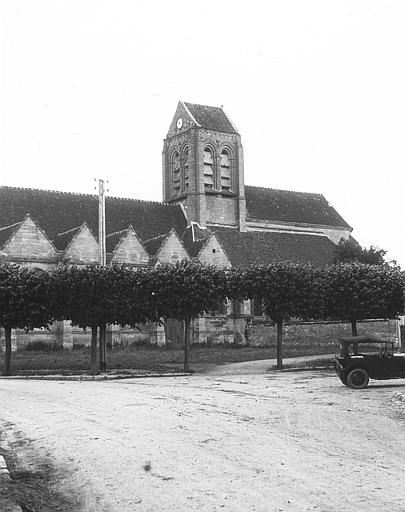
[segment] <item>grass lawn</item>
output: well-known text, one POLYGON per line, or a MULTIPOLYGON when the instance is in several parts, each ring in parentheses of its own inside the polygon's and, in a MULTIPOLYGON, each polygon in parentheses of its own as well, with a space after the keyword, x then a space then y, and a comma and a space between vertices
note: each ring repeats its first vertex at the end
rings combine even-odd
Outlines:
MULTIPOLYGON (((87 347, 79 350, 67 351, 21 351, 12 353, 12 374, 46 373, 51 372, 66 373, 87 372, 90 367, 90 351, 87 347)), ((120 349, 107 350, 107 366, 109 370, 128 369, 137 369, 151 371, 161 371, 170 369, 181 370, 185 353, 181 348, 145 346, 139 346, 120 349)), ((205 366, 216 365, 233 362, 240 362, 276 358, 275 347, 254 347, 221 345, 209 347, 193 345, 191 351, 191 367, 195 366, 199 369, 205 366)), ((296 357, 304 355, 316 355, 331 352, 321 347, 303 346, 290 347, 285 346, 284 357, 296 357)), ((0 365, 0 373, 3 372, 4 359, 2 358, 0 365)))

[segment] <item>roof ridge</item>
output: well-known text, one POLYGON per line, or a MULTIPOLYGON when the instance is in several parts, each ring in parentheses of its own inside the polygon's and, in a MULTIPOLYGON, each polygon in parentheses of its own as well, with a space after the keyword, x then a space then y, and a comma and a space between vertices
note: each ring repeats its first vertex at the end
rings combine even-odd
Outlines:
POLYGON ((258 189, 263 190, 267 190, 285 192, 289 192, 297 194, 302 194, 316 196, 320 196, 324 197, 322 193, 308 192, 296 191, 288 189, 280 189, 269 187, 258 186, 252 185, 245 185, 245 187, 258 189))
MULTIPOLYGON (((98 194, 93 194, 78 192, 71 192, 49 189, 44 189, 29 187, 19 187, 3 185, 0 185, 0 189, 16 190, 40 192, 45 192, 64 195, 70 195, 90 197, 97 198, 98 194)), ((175 203, 171 203, 154 200, 141 199, 124 197, 106 195, 106 200, 111 199, 115 199, 134 202, 145 203, 151 203, 163 206, 179 207, 179 204, 175 203)))
POLYGON ((145 243, 153 241, 163 237, 167 237, 170 233, 172 230, 169 233, 161 234, 149 239, 145 240, 143 240, 143 243, 145 243))
POLYGON ((207 105, 199 103, 195 103, 187 102, 183 101, 183 103, 187 105, 187 104, 191 105, 204 107, 209 108, 217 108, 223 110, 223 109, 224 108, 210 105, 207 105))
POLYGON ((69 234, 77 230, 83 226, 83 224, 80 225, 63 232, 59 233, 57 233, 56 238, 64 235, 69 234))
POLYGON ((122 230, 116 231, 112 233, 106 235, 106 238, 122 234, 126 233, 130 228, 130 225, 129 227, 122 230))
POLYGON ((8 226, 2 227, 1 226, 0 231, 3 231, 17 226, 21 224, 22 222, 23 221, 18 221, 20 222, 17 222, 8 226))

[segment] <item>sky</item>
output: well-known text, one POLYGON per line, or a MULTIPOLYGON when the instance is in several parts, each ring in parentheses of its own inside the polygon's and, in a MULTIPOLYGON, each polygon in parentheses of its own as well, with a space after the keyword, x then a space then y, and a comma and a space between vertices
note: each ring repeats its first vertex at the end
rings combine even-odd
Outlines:
POLYGON ((89 193, 95 193, 96 179, 108 180, 108 195, 158 201, 162 200, 161 155, 164 140, 179 100, 223 107, 242 136, 245 160, 245 184, 322 194, 354 229, 353 235, 363 247, 375 246, 388 250, 388 256, 405 268, 404 218, 405 160, 405 1, 396 0, 309 0, 249 1, 207 0, 203 2, 151 0, 2 0, 0 7, 0 185, 89 193))

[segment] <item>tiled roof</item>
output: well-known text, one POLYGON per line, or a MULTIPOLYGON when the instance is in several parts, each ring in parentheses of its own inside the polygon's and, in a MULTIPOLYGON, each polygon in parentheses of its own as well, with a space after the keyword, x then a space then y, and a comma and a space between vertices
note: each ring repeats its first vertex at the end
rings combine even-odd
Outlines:
POLYGON ((187 251, 192 258, 196 257, 205 243, 207 239, 211 235, 211 231, 207 229, 201 229, 197 224, 193 224, 193 226, 188 226, 183 233, 181 239, 187 251))
POLYGON ((149 254, 152 256, 156 255, 156 254, 162 245, 163 243, 169 235, 169 233, 165 234, 164 234, 143 242, 143 245, 149 254))
POLYGON ((230 259, 233 266, 244 266, 258 264, 266 264, 277 261, 290 261, 296 263, 310 263, 316 266, 322 266, 332 262, 334 258, 336 245, 325 236, 294 233, 262 232, 257 231, 241 232, 235 229, 219 228, 211 228, 216 234, 230 259))
POLYGON ((57 234, 57 235, 53 241, 52 239, 52 241, 55 246, 57 250, 65 250, 66 248, 71 242, 76 235, 81 229, 83 225, 81 225, 64 232, 57 234))
POLYGON ((13 234, 18 228, 20 226, 21 222, 17 222, 19 223, 11 224, 13 225, 4 226, 4 228, 0 228, 0 248, 3 248, 6 243, 13 234))
POLYGON ((117 245, 121 239, 127 235, 130 229, 129 226, 127 229, 121 230, 120 231, 109 234, 106 237, 106 249, 107 253, 112 253, 117 245))
MULTIPOLYGON (((91 195, 59 192, 53 191, 7 187, 0 187, 0 227, 7 226, 23 220, 28 212, 34 220, 46 233, 49 239, 55 240, 58 234, 80 226, 86 221, 96 238, 98 234, 98 197, 91 195)), ((135 231, 142 240, 149 239, 161 234, 167 233, 173 228, 181 235, 187 223, 180 205, 170 205, 156 202, 106 197, 106 234, 126 229, 129 225, 133 225, 135 231)))
POLYGON ((330 226, 351 228, 321 194, 307 193, 257 187, 247 186, 245 188, 247 215, 247 219, 313 224, 330 226))
POLYGON ((189 103, 184 102, 184 104, 197 122, 202 128, 223 132, 230 133, 237 133, 234 127, 222 108, 189 103))

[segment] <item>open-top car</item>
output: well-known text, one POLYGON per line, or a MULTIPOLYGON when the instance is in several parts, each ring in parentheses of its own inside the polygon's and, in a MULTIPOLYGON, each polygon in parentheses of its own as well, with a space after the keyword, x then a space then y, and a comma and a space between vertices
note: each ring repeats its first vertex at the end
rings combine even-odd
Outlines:
POLYGON ((361 389, 367 386, 370 378, 382 380, 400 378, 405 378, 405 353, 395 353, 394 348, 395 343, 390 341, 385 341, 373 336, 357 336, 355 337, 343 337, 339 338, 340 346, 340 355, 335 358, 335 366, 336 372, 342 383, 356 389, 361 389))

